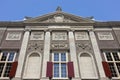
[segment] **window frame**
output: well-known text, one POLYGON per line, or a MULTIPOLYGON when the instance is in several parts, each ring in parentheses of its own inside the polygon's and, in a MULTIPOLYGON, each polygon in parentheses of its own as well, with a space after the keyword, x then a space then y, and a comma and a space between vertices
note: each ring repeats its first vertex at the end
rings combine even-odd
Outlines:
POLYGON ((8 79, 10 77, 4 77, 4 76, 7 66, 8 62, 9 64, 10 62, 12 67, 12 64, 15 60, 17 52, 15 51, 1 51, 0 54, 0 63, 4 63, 3 69, 1 73, 0 79, 8 79), (8 53, 5 61, 1 61, 2 57, 4 52, 7 52, 8 53), (14 56, 12 61, 10 61, 8 60, 11 52, 14 52, 14 56))
POLYGON ((68 72, 67 68, 68 58, 68 52, 67 52, 55 51, 57 52, 52 52, 52 56, 53 68, 53 79, 65 79, 63 80, 68 79, 68 72), (59 77, 54 77, 54 63, 58 63, 59 65, 59 77), (61 69, 61 65, 65 63, 66 65, 66 77, 62 77, 61 69), (61 58, 61 53, 65 53, 66 55, 66 61, 62 61, 61 58), (59 54, 59 60, 58 61, 54 61, 54 54, 57 53, 59 54))
MULTIPOLYGON (((119 72, 116 64, 119 63, 120 65, 120 61, 117 61, 115 59, 113 55, 114 52, 116 52, 117 53, 119 58, 120 59, 120 53, 119 51, 105 51, 103 53, 105 60, 108 64, 111 63, 113 63, 117 77, 111 77, 114 79, 120 79, 120 73, 119 72), (112 59, 112 61, 108 61, 107 59, 109 59, 105 56, 107 56, 106 53, 107 52, 109 52, 112 59)), ((110 67, 110 66, 109 65, 109 67, 110 67)), ((112 73, 112 72, 111 71, 111 73, 112 73)))

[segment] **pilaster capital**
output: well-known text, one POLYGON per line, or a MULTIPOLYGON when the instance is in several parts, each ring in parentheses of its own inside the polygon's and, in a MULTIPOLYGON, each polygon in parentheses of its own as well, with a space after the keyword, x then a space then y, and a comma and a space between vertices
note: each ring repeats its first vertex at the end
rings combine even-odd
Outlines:
POLYGON ((43 30, 46 32, 52 32, 52 30, 48 29, 43 30))
POLYGON ((94 32, 96 30, 92 29, 88 29, 88 32, 94 32))
POLYGON ((25 31, 31 32, 30 31, 32 30, 29 28, 25 28, 24 32, 25 31))
POLYGON ((74 32, 76 30, 70 29, 66 31, 70 32, 74 32))

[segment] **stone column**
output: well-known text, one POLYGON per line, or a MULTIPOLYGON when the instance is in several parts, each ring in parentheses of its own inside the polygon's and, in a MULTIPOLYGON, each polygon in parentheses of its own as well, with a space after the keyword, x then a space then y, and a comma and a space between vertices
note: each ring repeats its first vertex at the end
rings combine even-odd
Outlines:
POLYGON ((24 34, 23 40, 21 46, 20 52, 18 60, 18 65, 15 77, 13 80, 23 80, 21 79, 22 75, 23 71, 22 73, 23 67, 23 66, 25 58, 26 51, 29 38, 30 31, 28 30, 26 30, 24 34))
POLYGON ((42 70, 42 79, 40 80, 48 80, 50 79, 46 78, 46 74, 47 62, 48 61, 50 60, 50 32, 48 31, 46 31, 45 36, 44 49, 43 61, 42 70))
POLYGON ((69 31, 69 39, 70 51, 70 55, 71 61, 73 61, 74 66, 74 70, 75 78, 72 80, 80 80, 79 72, 77 59, 76 50, 74 36, 73 31, 69 31))
POLYGON ((102 64, 102 59, 100 53, 101 55, 98 45, 95 34, 93 30, 90 30, 89 33, 92 45, 94 53, 96 60, 99 73, 101 80, 108 80, 106 79, 105 79, 105 75, 104 70, 102 64))

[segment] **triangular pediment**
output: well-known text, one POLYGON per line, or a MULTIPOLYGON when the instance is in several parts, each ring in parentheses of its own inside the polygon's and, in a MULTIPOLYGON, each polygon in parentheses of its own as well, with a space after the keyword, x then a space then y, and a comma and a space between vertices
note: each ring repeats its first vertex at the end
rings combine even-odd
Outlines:
POLYGON ((57 12, 47 14, 45 15, 34 18, 31 18, 24 21, 26 23, 76 23, 74 22, 81 23, 94 23, 94 21, 90 19, 86 18, 84 18, 77 16, 67 13, 65 13, 61 11, 55 11, 57 12))

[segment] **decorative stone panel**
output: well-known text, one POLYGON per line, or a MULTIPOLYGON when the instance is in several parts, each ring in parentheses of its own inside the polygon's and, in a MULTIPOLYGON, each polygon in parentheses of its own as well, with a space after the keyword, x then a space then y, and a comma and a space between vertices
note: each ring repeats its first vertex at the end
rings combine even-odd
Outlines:
POLYGON ((54 49, 68 49, 68 44, 64 43, 53 43, 55 44, 51 44, 51 48, 54 49))
POLYGON ((31 32, 30 40, 44 40, 44 32, 31 32))
POLYGON ((99 32, 97 33, 99 40, 114 40, 113 36, 111 32, 99 32))
POLYGON ((86 32, 75 32, 75 40, 89 40, 88 33, 86 32))
POLYGON ((67 40, 67 32, 52 32, 52 40, 67 40))
POLYGON ((7 33, 7 35, 6 40, 20 40, 21 38, 22 33, 20 32, 11 32, 7 33))
POLYGON ((32 51, 36 51, 43 52, 43 49, 44 45, 42 43, 38 42, 29 42, 28 45, 28 52, 32 51))

